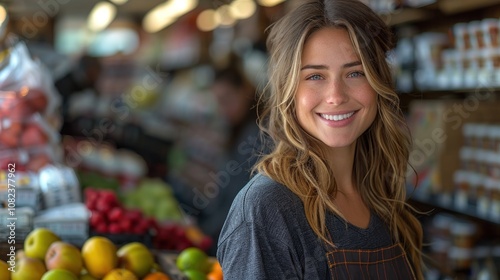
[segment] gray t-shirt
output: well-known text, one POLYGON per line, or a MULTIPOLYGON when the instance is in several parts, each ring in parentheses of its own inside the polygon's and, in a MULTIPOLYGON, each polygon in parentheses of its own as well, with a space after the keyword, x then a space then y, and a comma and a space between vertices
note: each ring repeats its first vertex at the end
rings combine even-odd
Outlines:
MULTIPOLYGON (((261 174, 257 174, 239 193, 233 203, 221 233, 218 245, 217 256, 224 270, 224 279, 330 279, 326 255, 326 246, 317 236, 310 227, 305 216, 302 201, 286 187, 261 174)), ((339 249, 373 249, 392 245, 391 236, 386 226, 378 216, 372 213, 368 228, 363 229, 347 223, 332 213, 327 213, 326 220, 328 229, 332 236, 333 241, 339 249)))

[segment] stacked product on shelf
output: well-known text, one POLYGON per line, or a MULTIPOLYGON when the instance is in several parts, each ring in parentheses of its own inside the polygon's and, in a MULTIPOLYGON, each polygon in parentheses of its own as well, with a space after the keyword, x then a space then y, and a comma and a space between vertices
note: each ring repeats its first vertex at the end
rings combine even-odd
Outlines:
POLYGON ((46 211, 68 204, 81 202, 79 186, 76 175, 72 169, 62 164, 62 152, 59 131, 61 122, 59 112, 60 97, 53 86, 53 82, 47 70, 41 62, 32 58, 25 44, 13 35, 4 37, 2 52, 3 56, 0 62, 0 201, 2 205, 0 212, 1 219, 5 225, 9 217, 15 216, 18 220, 16 227, 16 239, 23 239, 29 231, 36 227, 42 226, 51 226, 57 228, 57 233, 64 238, 70 238, 72 234, 85 235, 85 231, 80 229, 72 231, 68 235, 59 218, 54 220, 47 216, 46 211))
POLYGON ((447 34, 442 32, 425 32, 417 35, 412 38, 402 38, 396 49, 398 65, 398 74, 396 78, 399 89, 405 92, 410 92, 415 89, 422 90, 447 90, 500 87, 500 35, 500 18, 485 18, 468 22, 461 22, 454 24, 450 31, 451 37, 447 34))
POLYGON ((438 213, 432 217, 431 223, 426 226, 426 229, 429 233, 430 255, 438 266, 448 274, 458 273, 469 279, 498 279, 500 272, 497 268, 497 261, 500 256, 499 252, 498 240, 485 238, 486 235, 479 224, 471 220, 465 219, 456 215, 448 213, 438 213))
POLYGON ((500 223, 500 125, 496 124, 478 123, 471 122, 464 124, 463 129, 464 144, 460 151, 460 156, 461 168, 455 172, 454 177, 456 190, 454 200, 454 204, 455 208, 465 211, 471 211, 484 218, 500 223))

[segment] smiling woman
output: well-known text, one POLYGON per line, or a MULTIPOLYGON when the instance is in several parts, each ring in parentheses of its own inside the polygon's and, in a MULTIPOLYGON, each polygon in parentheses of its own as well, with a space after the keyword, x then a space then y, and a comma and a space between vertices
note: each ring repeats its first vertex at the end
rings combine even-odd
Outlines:
POLYGON ((270 55, 269 66, 269 84, 262 98, 264 111, 260 112, 261 128, 271 140, 269 153, 261 157, 255 168, 257 174, 240 192, 234 201, 219 239, 218 256, 226 279, 245 279, 250 275, 256 279, 423 279, 421 260, 422 232, 421 226, 406 203, 405 175, 408 163, 410 141, 403 115, 398 106, 398 96, 392 87, 392 79, 385 55, 392 47, 389 29, 374 11, 358 0, 313 0, 305 1, 271 27, 267 43, 270 55))

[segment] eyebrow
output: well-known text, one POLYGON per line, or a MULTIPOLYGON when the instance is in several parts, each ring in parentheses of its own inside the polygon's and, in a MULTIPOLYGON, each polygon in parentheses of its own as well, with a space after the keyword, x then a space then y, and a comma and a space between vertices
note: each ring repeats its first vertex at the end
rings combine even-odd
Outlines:
MULTIPOLYGON (((321 70, 325 69, 329 69, 329 67, 325 65, 311 65, 309 64, 302 67, 301 70, 312 69, 321 70)), ((342 68, 348 68, 360 65, 362 65, 361 61, 353 61, 355 62, 350 62, 343 65, 342 64, 342 68)))

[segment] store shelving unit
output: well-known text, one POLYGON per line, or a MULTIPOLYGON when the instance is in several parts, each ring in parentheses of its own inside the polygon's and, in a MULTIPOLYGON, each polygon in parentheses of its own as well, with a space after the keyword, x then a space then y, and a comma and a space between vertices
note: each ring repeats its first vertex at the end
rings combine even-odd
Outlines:
MULTIPOLYGON (((500 18, 500 2, 496 0, 436 0, 434 3, 418 7, 401 7, 393 11, 380 14, 386 22, 392 28, 395 34, 400 35, 406 38, 419 35, 426 32, 438 32, 451 35, 453 26, 460 22, 468 22, 485 18, 500 18)), ((422 213, 419 217, 425 225, 438 213, 450 214, 464 220, 472 221, 480 227, 485 239, 497 240, 500 236, 500 221, 488 216, 483 216, 472 206, 457 208, 453 202, 453 195, 444 200, 442 194, 438 193, 427 194, 409 193, 409 203, 422 213)), ((401 108, 406 112, 409 108, 409 104, 415 100, 442 100, 447 99, 464 100, 474 94, 487 92, 492 93, 492 100, 500 98, 500 89, 499 85, 491 86, 479 86, 464 88, 435 88, 417 89, 400 94, 401 108)), ((426 260, 427 265, 436 271, 441 277, 435 279, 470 279, 470 270, 464 271, 455 269, 446 263, 431 258, 426 260)), ((432 233, 425 230, 424 241, 429 241, 432 233)))

